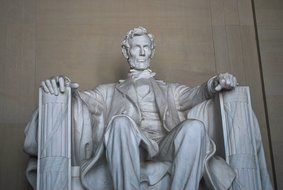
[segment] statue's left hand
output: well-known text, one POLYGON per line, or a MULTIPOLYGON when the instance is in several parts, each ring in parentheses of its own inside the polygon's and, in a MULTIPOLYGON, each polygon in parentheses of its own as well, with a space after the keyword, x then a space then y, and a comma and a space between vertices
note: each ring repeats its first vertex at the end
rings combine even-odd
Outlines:
POLYGON ((238 85, 236 77, 231 74, 227 73, 223 73, 225 74, 220 74, 216 77, 215 77, 213 82, 215 90, 216 91, 218 92, 224 90, 231 90, 233 89, 238 85))
POLYGON ((68 77, 63 75, 58 75, 60 76, 55 76, 45 80, 41 82, 41 86, 43 90, 45 93, 49 93, 55 95, 55 96, 59 95, 59 92, 64 93, 65 91, 65 87, 69 87, 73 90, 78 88, 80 86, 76 83, 73 83, 68 77))

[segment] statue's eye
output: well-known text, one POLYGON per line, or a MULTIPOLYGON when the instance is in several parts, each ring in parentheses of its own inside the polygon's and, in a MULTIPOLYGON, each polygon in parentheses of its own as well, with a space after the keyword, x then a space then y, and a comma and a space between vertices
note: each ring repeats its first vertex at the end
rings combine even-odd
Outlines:
POLYGON ((138 46, 134 46, 132 49, 135 51, 139 50, 140 48, 138 46))

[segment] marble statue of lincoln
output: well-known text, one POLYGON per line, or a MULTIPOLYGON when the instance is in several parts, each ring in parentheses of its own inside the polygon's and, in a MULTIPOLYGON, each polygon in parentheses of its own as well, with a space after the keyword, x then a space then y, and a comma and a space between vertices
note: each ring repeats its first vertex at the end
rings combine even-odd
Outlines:
MULTIPOLYGON (((149 177, 148 181, 161 179, 166 173, 170 173, 170 190, 198 190, 201 179, 205 172, 204 165, 212 148, 203 122, 196 119, 187 119, 185 113, 196 105, 211 98, 217 93, 223 90, 231 90, 237 86, 237 79, 229 73, 221 74, 213 77, 199 86, 191 88, 187 86, 175 83, 169 83, 155 79, 155 73, 150 70, 150 64, 154 55, 155 47, 154 37, 144 27, 138 27, 129 31, 122 42, 122 52, 130 67, 127 79, 116 83, 100 85, 93 90, 79 92, 77 84, 73 83, 64 76, 53 77, 42 82, 41 86, 46 93, 57 95, 64 92, 67 85, 73 88, 73 96, 80 100, 81 104, 74 103, 74 118, 75 122, 87 116, 83 113, 84 105, 91 120, 84 120, 84 125, 92 124, 92 138, 96 138, 87 146, 74 145, 75 164, 81 165, 82 169, 91 168, 100 157, 105 156, 112 181, 114 190, 139 190, 141 182, 144 164, 158 162, 166 163, 160 167, 153 180, 149 177)), ((81 142, 82 138, 74 143, 81 142)))

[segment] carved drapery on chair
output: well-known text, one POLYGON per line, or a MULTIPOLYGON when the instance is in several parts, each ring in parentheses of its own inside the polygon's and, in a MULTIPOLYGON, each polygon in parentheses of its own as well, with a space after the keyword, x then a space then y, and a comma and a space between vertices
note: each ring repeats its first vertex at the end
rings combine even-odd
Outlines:
POLYGON ((252 110, 249 87, 239 87, 234 90, 219 94, 221 113, 225 149, 226 161, 236 172, 237 176, 236 183, 233 183, 232 190, 248 189, 261 190, 272 189, 269 179, 269 175, 267 171, 262 142, 257 120, 252 110))

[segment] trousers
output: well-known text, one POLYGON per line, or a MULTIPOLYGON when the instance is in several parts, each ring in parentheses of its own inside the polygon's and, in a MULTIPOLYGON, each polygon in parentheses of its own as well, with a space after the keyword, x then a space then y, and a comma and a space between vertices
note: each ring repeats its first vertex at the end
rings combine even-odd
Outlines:
POLYGON ((150 160, 155 162, 162 161, 166 161, 171 163, 170 173, 171 185, 170 190, 198 190, 201 178, 202 178, 204 167, 204 161, 206 154, 206 135, 204 124, 197 120, 186 120, 182 122, 172 130, 158 143, 146 137, 133 120, 126 116, 116 116, 110 121, 104 137, 104 143, 106 150, 106 157, 111 175, 112 176, 113 186, 115 190, 140 190, 141 164, 143 161, 150 160), (147 159, 143 159, 145 153, 147 159))

